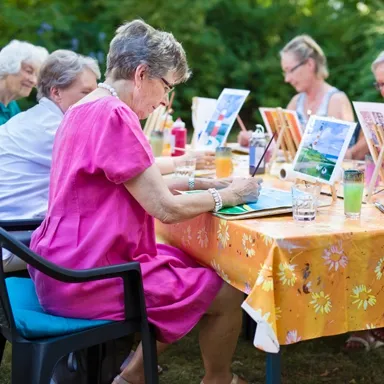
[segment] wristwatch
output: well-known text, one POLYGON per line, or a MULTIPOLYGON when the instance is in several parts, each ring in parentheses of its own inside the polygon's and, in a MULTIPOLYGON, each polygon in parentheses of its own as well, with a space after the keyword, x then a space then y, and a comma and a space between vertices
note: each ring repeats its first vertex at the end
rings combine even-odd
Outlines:
POLYGON ((213 188, 209 188, 208 191, 209 192, 211 193, 215 203, 215 206, 213 210, 215 212, 217 212, 222 208, 223 204, 222 199, 220 195, 217 190, 213 188))

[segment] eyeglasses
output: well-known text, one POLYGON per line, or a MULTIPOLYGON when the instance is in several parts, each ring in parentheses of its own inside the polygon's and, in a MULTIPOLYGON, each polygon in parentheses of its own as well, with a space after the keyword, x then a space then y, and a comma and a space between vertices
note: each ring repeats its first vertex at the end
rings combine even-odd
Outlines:
POLYGON ((381 87, 382 89, 384 86, 384 82, 374 82, 373 84, 375 88, 379 91, 381 91, 381 87))
POLYGON ((297 69, 301 66, 305 64, 307 61, 307 59, 306 59, 302 61, 289 70, 285 71, 282 72, 283 76, 287 76, 285 75, 291 74, 297 69))
POLYGON ((160 78, 167 88, 168 88, 167 93, 171 93, 174 89, 174 86, 173 86, 166 80, 162 77, 160 78))

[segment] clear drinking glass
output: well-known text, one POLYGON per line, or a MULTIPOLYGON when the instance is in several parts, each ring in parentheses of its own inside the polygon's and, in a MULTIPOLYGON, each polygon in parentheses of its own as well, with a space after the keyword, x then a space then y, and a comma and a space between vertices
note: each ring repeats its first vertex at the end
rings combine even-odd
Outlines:
POLYGON ((150 135, 150 143, 152 150, 153 154, 155 157, 162 156, 163 150, 164 139, 164 135, 162 131, 152 131, 150 135))
POLYGON ((196 166, 196 159, 191 157, 183 158, 185 157, 174 157, 174 164, 175 166, 174 177, 193 177, 195 172, 196 166))
POLYGON ((312 221, 315 219, 320 191, 321 187, 318 185, 307 183, 296 183, 291 187, 292 193, 292 198, 293 218, 297 221, 312 221))
POLYGON ((220 147, 216 148, 215 156, 216 176, 218 178, 225 178, 231 176, 233 172, 232 149, 228 147, 220 147))
POLYGON ((344 171, 343 183, 344 187, 344 212, 346 217, 356 219, 360 217, 361 211, 362 200, 364 188, 364 171, 350 169, 344 171))

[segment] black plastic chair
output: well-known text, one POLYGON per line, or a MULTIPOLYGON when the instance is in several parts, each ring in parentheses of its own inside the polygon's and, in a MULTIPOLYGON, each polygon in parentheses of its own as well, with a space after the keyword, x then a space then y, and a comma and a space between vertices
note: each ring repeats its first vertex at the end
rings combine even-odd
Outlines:
POLYGON ((71 352, 87 348, 129 335, 141 331, 144 359, 145 379, 147 384, 158 384, 157 357, 154 328, 148 323, 144 295, 140 265, 136 262, 86 270, 73 270, 62 268, 40 257, 14 238, 11 234, 0 228, 0 247, 7 249, 30 265, 54 279, 69 283, 76 283, 115 278, 122 278, 124 284, 125 320, 120 322, 111 322, 103 325, 78 332, 54 337, 34 339, 27 339, 21 335, 20 331, 16 326, 15 319, 12 309, 2 266, 0 262, 0 363, 7 339, 12 345, 12 384, 23 384, 27 382, 33 384, 49 384, 56 364, 64 356, 71 352))
POLYGON ((0 220, 0 227, 8 231, 12 231, 15 238, 20 241, 27 246, 29 246, 31 239, 32 234, 34 230, 38 228, 42 224, 43 219, 16 219, 14 220, 0 220))

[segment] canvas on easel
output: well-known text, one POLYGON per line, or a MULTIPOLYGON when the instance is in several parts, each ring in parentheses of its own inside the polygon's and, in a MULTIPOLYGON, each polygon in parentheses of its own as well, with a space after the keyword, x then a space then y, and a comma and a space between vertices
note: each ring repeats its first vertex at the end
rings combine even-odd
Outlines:
POLYGON ((370 202, 373 194, 377 179, 380 175, 382 181, 384 178, 384 170, 383 166, 384 160, 384 103, 358 102, 352 102, 364 134, 371 155, 375 165, 374 171, 367 190, 367 201, 370 202))
POLYGON ((275 144, 270 162, 273 163, 275 160, 279 151, 282 150, 286 162, 292 162, 295 156, 301 141, 302 135, 302 131, 297 114, 295 111, 279 108, 265 108, 261 107, 259 110, 268 132, 271 135, 275 133, 275 144))
POLYGON ((245 100, 249 93, 249 91, 245 90, 233 89, 225 88, 220 95, 215 106, 215 108, 207 124, 197 138, 196 149, 214 150, 218 147, 224 145, 231 129, 245 100))
POLYGON ((343 160, 354 131, 356 127, 356 123, 326 117, 322 117, 311 115, 306 127, 305 131, 293 163, 293 169, 297 179, 318 184, 328 184, 331 188, 332 194, 334 201, 337 198, 335 185, 337 181, 343 160))

